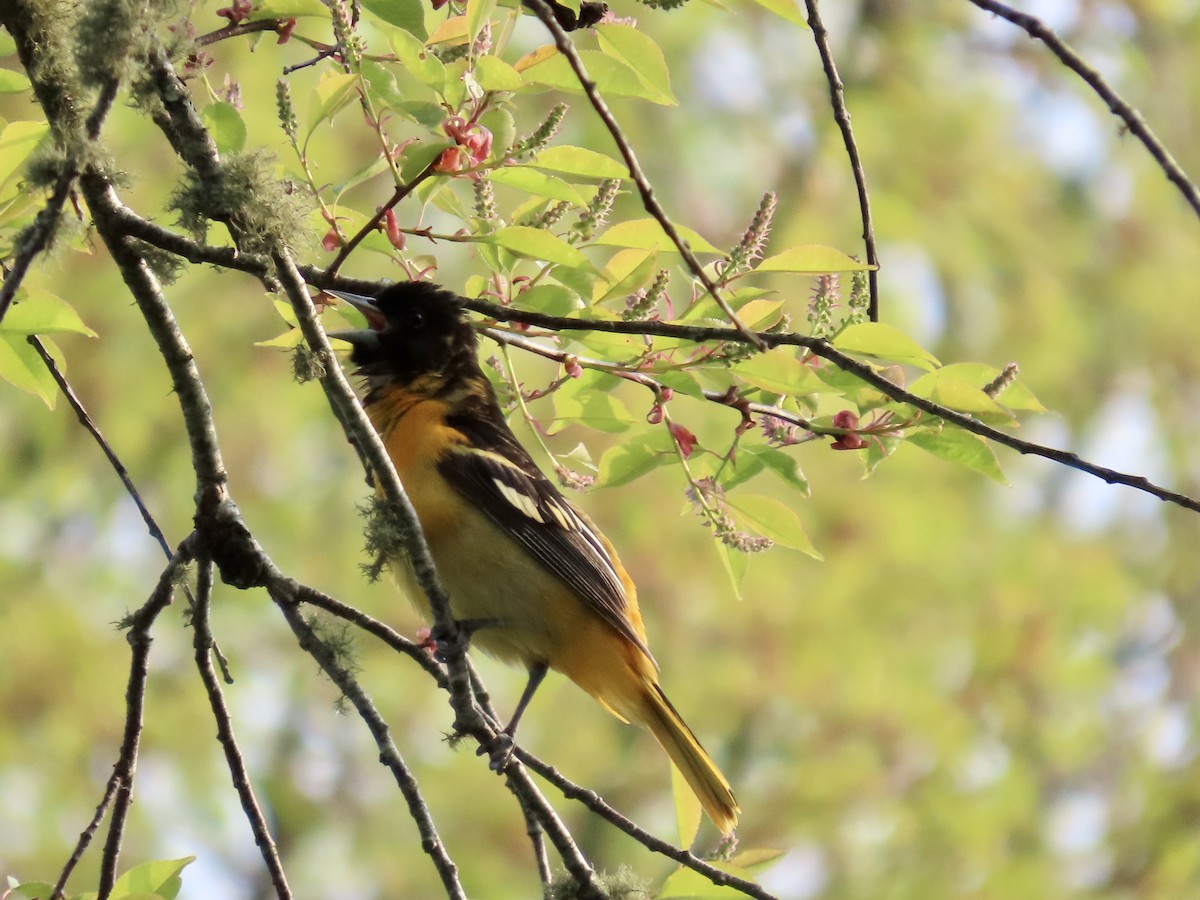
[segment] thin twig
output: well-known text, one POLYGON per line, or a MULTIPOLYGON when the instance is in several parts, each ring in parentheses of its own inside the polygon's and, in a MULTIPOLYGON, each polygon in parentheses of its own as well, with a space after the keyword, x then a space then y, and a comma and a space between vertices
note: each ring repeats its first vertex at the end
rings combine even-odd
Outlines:
POLYGON ((757 900, 777 900, 774 896, 758 885, 754 883, 730 874, 700 859, 685 849, 676 847, 641 828, 610 806, 595 792, 580 786, 565 777, 554 768, 523 749, 517 748, 513 753, 520 762, 558 788, 567 799, 577 800, 593 812, 636 840, 648 849, 667 857, 699 873, 717 885, 732 887, 757 900))
POLYGON ((657 221, 683 258, 692 274, 712 297, 730 322, 752 344, 763 349, 755 334, 742 323, 666 214, 654 194, 652 186, 641 168, 633 149, 600 93, 596 84, 590 77, 582 60, 568 36, 556 19, 550 5, 544 0, 525 0, 525 5, 531 9, 551 34, 557 49, 567 60, 589 101, 611 135, 639 192, 645 209, 657 221))
POLYGON ((879 321, 878 262, 866 177, 851 126, 851 118, 845 101, 844 86, 834 60, 827 33, 819 14, 818 0, 805 0, 808 14, 808 23, 818 50, 829 87, 831 104, 835 120, 840 130, 856 185, 863 229, 866 260, 871 267, 868 271, 869 299, 867 314, 870 321, 879 321))
POLYGON ((1122 120, 1126 128, 1140 140, 1169 180, 1178 188, 1194 211, 1200 216, 1200 190, 1153 132, 1136 108, 1125 101, 1094 68, 1090 66, 1055 32, 1036 17, 1016 10, 997 0, 967 0, 974 5, 1006 20, 1025 31, 1031 38, 1042 41, 1061 62, 1083 79, 1106 104, 1111 112, 1122 120))
MULTIPOLYGON (((400 517, 404 547, 418 583, 428 596, 436 627, 451 635, 455 633, 454 618, 450 610, 449 599, 440 581, 415 511, 380 439, 338 364, 326 337, 301 276, 290 257, 282 250, 275 257, 276 276, 291 303, 309 348, 320 362, 324 373, 322 381, 332 402, 336 403, 337 416, 360 452, 368 459, 375 484, 400 517)), ((471 699, 469 679, 463 661, 465 650, 459 641, 447 641, 445 653, 449 677, 450 700, 456 716, 456 728, 461 731, 473 731, 484 723, 471 699)))
POLYGON ((276 845, 254 792, 244 760, 233 731, 232 720, 224 699, 220 683, 213 668, 211 651, 215 644, 210 619, 211 600, 213 584, 213 562, 203 557, 199 565, 195 607, 192 619, 194 656, 217 727, 217 738, 222 747, 233 784, 266 866, 277 897, 281 900, 289 900, 292 896, 276 845))
MULTIPOLYGON (((132 480, 127 468, 104 437, 77 395, 37 335, 29 335, 28 340, 40 357, 80 422, 100 448, 118 476, 127 492, 136 505, 149 533, 158 544, 169 560, 173 552, 164 533, 149 510, 132 480)), ((226 658, 214 640, 212 650, 227 684, 233 684, 233 678, 226 658)), ((189 587, 184 584, 183 588, 190 607, 195 610, 196 600, 189 587)))
POLYGON ((148 599, 129 619, 128 641, 131 647, 131 662, 125 697, 126 711, 123 738, 113 776, 117 785, 112 808, 112 813, 101 861, 98 885, 98 900, 106 900, 115 882, 127 815, 132 802, 132 791, 140 743, 151 642, 151 629, 158 616, 171 602, 176 584, 183 568, 192 558, 189 538, 179 548, 161 574, 158 583, 148 599))
POLYGON ((391 737, 389 728, 369 697, 349 671, 338 662, 336 653, 320 638, 300 613, 298 595, 279 589, 285 582, 272 580, 269 592, 295 634, 302 649, 311 654, 326 674, 353 705, 375 739, 381 763, 392 772, 420 836, 422 849, 430 856, 449 898, 465 900, 466 894, 458 878, 457 867, 447 852, 416 780, 404 761, 391 737))
MULTIPOLYGON (((892 399, 911 406, 974 434, 1026 455, 1038 456, 1102 479, 1107 483, 1124 485, 1193 511, 1200 512, 1200 501, 1181 493, 1158 486, 1144 477, 1121 472, 1086 461, 1073 453, 1022 440, 969 416, 910 393, 887 379, 873 368, 836 349, 825 339, 790 333, 759 332, 756 337, 768 347, 789 346, 802 347, 848 372, 892 399)), ((466 306, 500 321, 518 321, 555 330, 595 331, 613 333, 663 336, 695 341, 747 341, 743 334, 733 328, 690 326, 649 321, 586 320, 533 313, 478 300, 466 300, 466 306)))
POLYGON ((51 893, 50 900, 61 900, 69 877, 84 855, 116 794, 120 779, 115 770, 107 782, 104 794, 91 820, 80 835, 75 848, 65 865, 51 893))
POLYGON ((357 246, 372 232, 376 230, 385 217, 387 212, 403 200, 425 180, 433 174, 437 160, 434 160, 408 182, 397 187, 392 196, 359 230, 340 250, 325 272, 328 277, 336 276, 341 266, 357 246))

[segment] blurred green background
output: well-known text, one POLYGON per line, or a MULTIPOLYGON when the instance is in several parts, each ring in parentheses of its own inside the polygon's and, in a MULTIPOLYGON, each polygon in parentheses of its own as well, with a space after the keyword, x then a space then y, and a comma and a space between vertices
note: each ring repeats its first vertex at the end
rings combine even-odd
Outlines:
MULTIPOLYGON (((575 498, 609 533, 635 578, 666 690, 733 782, 743 809, 741 845, 785 852, 762 882, 785 898, 1200 897, 1200 767, 1196 731, 1200 660, 1200 520, 1192 513, 1038 460, 999 451, 1010 485, 1001 487, 904 447, 865 481, 857 457, 814 442, 794 449, 813 486, 810 500, 788 495, 826 561, 779 548, 753 557, 737 602, 700 520, 685 509, 682 475, 667 467, 634 484, 575 498)), ((882 319, 908 331, 944 361, 1020 362, 1024 380, 1053 414, 1024 419, 1021 435, 1199 494, 1200 223, 1136 141, 1043 47, 965 2, 866 1, 824 9, 869 180, 881 255, 882 319)), ((145 601, 163 561, 114 475, 69 411, 6 387, 0 410, 0 875, 53 880, 99 799, 120 742, 129 651, 114 622, 145 601)), ((814 241, 861 253, 858 204, 810 34, 740 0, 726 9, 696 1, 671 13, 614 2, 665 48, 679 107, 612 103, 666 208, 721 247, 735 243, 766 189, 781 199, 772 249, 814 241)), ((213 626, 237 678, 226 698, 298 897, 437 897, 440 883, 362 723, 335 710, 336 691, 302 652, 264 593, 217 589, 213 626)), ((210 392, 234 495, 255 535, 283 570, 411 633, 420 623, 392 587, 361 578, 363 477, 316 384, 294 384, 287 354, 253 346, 281 331, 279 318, 253 278, 193 266, 168 292, 210 392)), ((136 797, 122 864, 195 854, 181 897, 269 897, 257 851, 233 794, 177 604, 157 624, 136 797)), ((70 379, 174 541, 188 532, 194 480, 170 383, 146 330, 97 238, 43 262, 29 280, 70 301, 100 338, 63 338, 70 379)), ((360 677, 390 721, 472 897, 527 898, 539 893, 528 842, 511 796, 469 749, 450 750, 446 699, 411 665, 366 639, 356 641, 360 677)), ((1187 171, 1200 172, 1200 3, 1039 0, 1024 7, 1045 17, 1140 111, 1187 171)), ((521 743, 658 834, 674 832, 667 763, 647 735, 622 726, 555 675, 522 724, 521 743)), ((274 117, 274 80, 308 51, 268 40, 217 43, 206 79, 219 92, 226 75, 240 84, 251 143, 295 167, 274 117)), ((162 137, 120 102, 103 135, 131 181, 121 194, 137 211, 172 225, 161 209, 180 172, 162 137)), ((598 865, 660 881, 674 867, 562 799, 555 804, 598 865)), ((314 139, 320 181, 335 180, 368 160, 371 146, 350 109, 314 139)), ((678 397, 671 413, 718 450, 728 442, 737 415, 678 397)), ((613 151, 581 100, 574 98, 561 140, 613 151)), ((483 264, 460 246, 436 245, 440 281, 458 287, 483 264)), ((524 676, 480 661, 500 710, 512 709, 524 676)), ((621 437, 569 428, 550 440, 563 453, 583 440, 594 459, 621 437)), ((381 256, 351 260, 347 275, 400 277, 381 256)), ((5 95, 0 116, 33 118, 26 97, 5 95)), ((531 49, 545 40, 532 19, 520 23, 516 45, 531 49)), ((549 369, 517 357, 527 387, 546 382, 549 369)), ((192 12, 201 33, 221 26, 211 2, 192 12)), ((559 97, 548 93, 517 125, 526 132, 559 97)), ((790 283, 795 319, 803 322, 807 292, 790 283)), ((300 97, 318 77, 312 69, 291 76, 300 97)), ((95 851, 72 885, 94 885, 95 851)), ((328 262, 314 225, 309 261, 328 262)), ((650 408, 647 394, 629 393, 630 409, 650 408)))

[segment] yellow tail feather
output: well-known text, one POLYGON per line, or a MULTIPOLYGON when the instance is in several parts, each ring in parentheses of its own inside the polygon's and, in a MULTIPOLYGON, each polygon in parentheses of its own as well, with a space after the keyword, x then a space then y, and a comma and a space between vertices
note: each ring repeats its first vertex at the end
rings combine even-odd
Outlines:
POLYGON ((729 834, 735 828, 740 811, 730 785, 657 684, 650 682, 644 695, 644 716, 640 717, 677 767, 715 825, 724 834, 729 834))

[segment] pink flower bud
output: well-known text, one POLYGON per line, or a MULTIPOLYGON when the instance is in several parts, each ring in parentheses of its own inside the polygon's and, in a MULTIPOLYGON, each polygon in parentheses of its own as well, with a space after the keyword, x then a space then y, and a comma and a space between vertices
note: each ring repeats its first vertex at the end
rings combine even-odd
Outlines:
POLYGON ((840 429, 852 430, 858 427, 858 416, 853 412, 849 410, 842 410, 834 415, 832 421, 833 426, 840 429))
POLYGON ((322 247, 327 251, 332 251, 338 249, 342 245, 336 229, 331 227, 321 241, 322 247))
POLYGON ((670 431, 685 459, 690 456, 697 442, 696 436, 683 426, 677 423, 672 422, 669 426, 670 431))
POLYGON ((393 207, 386 210, 384 220, 384 230, 387 237, 392 246, 401 251, 405 249, 406 245, 406 235, 400 230, 393 207))
POLYGON ((282 22, 277 28, 278 39, 276 44, 282 44, 287 43, 290 39, 297 23, 296 17, 291 17, 282 22))
POLYGON ((646 417, 647 423, 654 425, 660 424, 663 420, 664 416, 664 410, 661 404, 657 403, 652 406, 646 417))
POLYGON ((831 449, 838 450, 857 450, 862 449, 867 446, 867 442, 860 436, 856 434, 847 434, 839 437, 831 443, 831 449))

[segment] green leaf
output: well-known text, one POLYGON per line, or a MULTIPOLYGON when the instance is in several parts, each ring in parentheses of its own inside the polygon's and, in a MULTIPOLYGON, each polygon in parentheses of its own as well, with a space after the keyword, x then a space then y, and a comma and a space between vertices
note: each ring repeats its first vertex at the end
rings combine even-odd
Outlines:
MULTIPOLYGON (((910 387, 910 392, 922 397, 931 398, 933 387, 943 380, 950 379, 965 383, 976 388, 981 389, 1003 374, 1000 369, 980 363, 954 363, 921 376, 910 387)), ((994 398, 995 402, 1007 409, 1046 412, 1046 408, 1021 381, 1017 380, 1008 385, 998 397, 994 398)))
POLYGON ((419 81, 439 94, 444 93, 446 86, 446 70, 443 64, 425 45, 418 37, 407 31, 399 30, 392 33, 391 40, 393 50, 403 66, 419 81))
POLYGON ((398 27, 422 40, 427 36, 424 15, 424 7, 421 0, 362 0, 362 6, 377 17, 388 23, 398 27))
MULTIPOLYGON (((594 50, 579 50, 578 54, 588 75, 604 95, 643 99, 659 105, 668 106, 677 104, 671 95, 649 85, 629 66, 615 58, 594 50)), ((556 53, 521 70, 526 82, 540 84, 573 94, 585 94, 578 78, 565 56, 556 53)))
POLYGON ((617 59, 631 68, 648 88, 663 96, 670 98, 672 104, 677 102, 671 90, 668 68, 661 49, 645 32, 628 25, 608 23, 595 26, 594 30, 603 52, 617 59))
MULTIPOLYGON (((700 873, 688 868, 680 868, 672 873, 666 880, 656 897, 660 900, 735 900, 746 896, 743 892, 732 887, 715 885, 706 877, 700 873)), ((725 864, 717 864, 717 868, 743 878, 745 874, 725 864)), ((736 555, 744 559, 744 553, 736 555)))
MULTIPOLYGON (((596 239, 595 243, 601 245, 654 250, 661 252, 678 252, 677 248, 663 230, 659 222, 653 218, 643 218, 618 223, 596 239)), ((720 254, 719 250, 696 232, 685 226, 675 225, 676 230, 681 238, 688 244, 694 253, 705 253, 720 254)))
POLYGON ((214 102, 205 107, 201 114, 203 121, 212 134, 218 150, 222 154, 239 153, 244 147, 247 135, 247 129, 238 110, 233 104, 226 102, 214 102))
POLYGON ((795 0, 753 0, 759 5, 790 23, 806 27, 806 21, 795 0))
POLYGON ((185 867, 195 860, 196 856, 189 856, 180 859, 151 861, 134 867, 118 878, 113 886, 112 893, 113 897, 136 892, 155 894, 166 900, 174 900, 182 886, 180 874, 185 867))
POLYGON ((14 886, 10 884, 8 888, 2 896, 7 900, 46 900, 53 894, 53 886, 48 883, 38 882, 26 882, 14 886))
POLYGON ((358 75, 325 71, 311 94, 309 106, 308 127, 308 137, 324 122, 329 121, 345 106, 354 99, 359 81, 358 75))
POLYGON ((615 433, 626 431, 638 419, 631 415, 623 403, 610 393, 618 380, 613 376, 586 369, 580 377, 568 379, 553 395, 555 414, 555 420, 547 430, 550 434, 559 433, 566 425, 577 423, 606 432, 615 433))
MULTIPOLYGON (((505 156, 515 139, 515 126, 511 112, 506 108, 497 106, 489 110, 480 119, 480 124, 489 129, 493 136, 492 153, 494 158, 500 159, 505 156)), ((488 177, 493 177, 491 172, 488 177)))
POLYGON ((528 193, 557 200, 566 201, 582 209, 588 204, 576 188, 559 178, 524 166, 510 166, 491 170, 487 176, 495 183, 513 187, 528 193))
MULTIPOLYGON (((748 554, 741 552, 730 547, 718 539, 714 539, 713 544, 717 552, 723 568, 728 577, 735 597, 738 601, 742 601, 741 585, 748 567, 748 554)), ((661 893, 657 896, 662 897, 667 895, 661 893)), ((684 896, 698 896, 688 894, 684 896)))
POLYGON ((1002 484, 1007 483, 991 445, 977 435, 946 423, 940 429, 915 431, 907 437, 908 442, 944 460, 957 464, 984 475, 1002 484))
POLYGON ((545 149, 538 154, 530 164, 537 168, 593 178, 628 178, 628 170, 624 164, 593 150, 572 146, 553 146, 545 149))
MULTIPOLYGON (((299 328, 290 328, 275 337, 254 343, 255 347, 286 349, 290 350, 305 342, 303 334, 299 328)), ((339 344, 337 338, 329 338, 334 344, 334 349, 340 349, 343 345, 348 348, 348 343, 339 344)))
POLYGON ((519 297, 521 307, 531 309, 548 315, 567 316, 578 312, 582 304, 577 294, 561 285, 539 284, 522 292, 519 297))
POLYGON ((733 374, 754 387, 774 393, 788 395, 798 395, 816 393, 829 393, 832 389, 818 377, 817 373, 798 359, 794 350, 780 347, 756 354, 736 364, 732 370, 733 374))
POLYGON ((21 299, 10 308, 4 319, 0 323, 0 332, 18 335, 64 333, 76 333, 96 338, 96 332, 86 326, 75 311, 66 301, 40 288, 26 288, 20 292, 21 299))
POLYGON ((592 303, 602 303, 610 299, 621 300, 650 283, 657 271, 657 252, 653 250, 627 249, 616 253, 605 266, 594 288, 592 303))
POLYGON ((633 481, 664 465, 672 462, 677 458, 673 441, 666 429, 659 427, 610 447, 601 457, 597 482, 603 487, 617 487, 633 481))
POLYGON ((810 274, 822 274, 836 272, 870 270, 871 266, 853 259, 841 251, 828 246, 816 244, 809 244, 796 246, 762 260, 755 268, 754 272, 788 272, 810 274))
POLYGON ((257 22, 261 19, 278 19, 303 18, 326 19, 330 18, 329 7, 318 0, 260 0, 251 8, 250 15, 251 22, 257 22))
POLYGON ((252 21, 267 19, 282 19, 308 17, 322 18, 327 20, 332 17, 328 7, 319 0, 260 0, 253 5, 248 18, 252 21))
POLYGON ((491 55, 486 55, 476 59, 476 78, 481 87, 489 91, 516 91, 524 86, 524 80, 519 72, 509 64, 498 57, 491 55))
POLYGON ((442 155, 445 150, 455 146, 454 142, 449 140, 421 141, 409 145, 402 154, 400 167, 401 175, 405 183, 411 182, 442 155))
POLYGON ((734 474, 722 483, 726 492, 750 480, 763 471, 771 471, 786 483, 800 491, 806 498, 810 493, 809 483, 794 455, 776 447, 763 445, 755 447, 741 447, 738 451, 735 464, 734 474))
POLYGON ((472 0, 467 5, 467 29, 469 38, 473 41, 479 33, 484 24, 488 22, 496 7, 496 0, 472 0))
POLYGON ((818 560, 823 558, 810 541, 799 518, 791 508, 778 500, 765 496, 736 493, 725 496, 725 504, 738 513, 740 520, 758 533, 780 545, 800 551, 818 560))
POLYGON ((670 764, 672 792, 676 822, 680 847, 689 847, 696 838, 702 818, 702 809, 699 801, 674 763, 670 764))
POLYGON ((865 356, 914 366, 928 370, 932 370, 940 365, 937 359, 908 336, 892 326, 875 322, 852 324, 836 336, 832 343, 835 348, 845 353, 865 356))
POLYGON ((1014 418, 1013 414, 1002 407, 980 389, 958 379, 944 378, 935 383, 932 388, 929 399, 947 408, 970 414, 989 421, 1011 422, 1014 418))
POLYGON ((21 170, 29 156, 42 140, 49 128, 48 123, 41 121, 15 121, 6 125, 0 133, 0 185, 7 184, 14 174, 21 170))
POLYGON ((11 333, 0 333, 0 377, 20 389, 36 395, 43 400, 49 408, 53 409, 57 396, 57 386, 48 369, 33 347, 29 345, 25 336, 11 333))
POLYGON ((491 243, 504 248, 521 257, 555 263, 573 268, 588 269, 593 268, 591 263, 581 252, 550 232, 527 226, 508 226, 497 231, 487 239, 491 243))
POLYGON ((22 73, 8 69, 0 69, 0 93, 12 93, 21 92, 31 89, 31 84, 28 78, 22 73))

